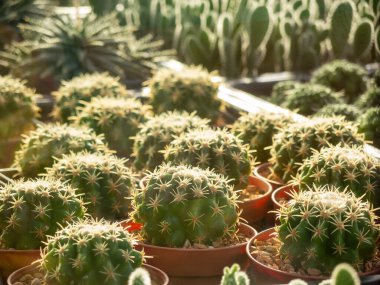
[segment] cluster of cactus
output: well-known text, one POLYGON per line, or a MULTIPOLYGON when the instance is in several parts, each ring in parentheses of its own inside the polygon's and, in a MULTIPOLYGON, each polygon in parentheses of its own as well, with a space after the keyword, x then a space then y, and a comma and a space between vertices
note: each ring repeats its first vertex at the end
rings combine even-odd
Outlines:
POLYGON ((133 98, 107 97, 98 97, 93 99, 89 102, 84 104, 84 106, 77 109, 78 115, 72 118, 73 124, 87 126, 94 130, 98 134, 104 134, 106 141, 111 149, 116 151, 117 155, 123 157, 131 156, 133 143, 132 136, 136 135, 140 128, 140 124, 145 122, 151 116, 150 106, 144 105, 139 101, 133 98))
POLYGON ((225 267, 223 271, 223 276, 220 285, 249 285, 250 281, 247 275, 244 271, 240 271, 240 266, 236 263, 235 263, 230 267, 225 267))
POLYGON ((290 261, 296 269, 311 270, 317 270, 324 274, 330 273, 337 264, 347 262, 362 272, 365 268, 365 263, 373 258, 376 252, 376 243, 379 237, 379 226, 375 221, 375 216, 369 204, 355 197, 351 193, 343 192, 332 186, 312 187, 307 191, 292 194, 292 200, 281 208, 278 213, 279 223, 277 229, 278 237, 281 243, 280 248, 280 256, 290 261))
POLYGON ((158 114, 166 111, 181 110, 191 112, 196 111, 199 116, 203 118, 209 118, 214 121, 217 119, 221 104, 217 97, 219 83, 213 82, 212 75, 201 67, 189 66, 179 72, 174 70, 164 69, 158 70, 158 72, 149 80, 146 83, 150 89, 151 103, 154 112, 158 114))
POLYGON ((327 117, 342 116, 345 120, 355 122, 358 118, 360 115, 360 111, 356 106, 343 103, 339 104, 330 104, 323 107, 314 115, 317 117, 327 117))
POLYGON ((333 118, 315 118, 313 121, 299 122, 286 126, 274 136, 272 147, 270 151, 271 157, 269 160, 272 164, 274 174, 284 182, 290 181, 296 174, 303 160, 309 157, 312 153, 312 149, 319 150, 325 146, 331 145, 346 144, 352 146, 357 145, 359 146, 364 144, 362 137, 358 132, 356 126, 340 117, 333 118))
POLYGON ((245 114, 238 118, 232 126, 231 131, 246 144, 248 144, 251 150, 253 150, 258 163, 266 163, 270 156, 268 147, 272 145, 272 140, 275 133, 288 124, 294 122, 290 114, 274 113, 263 111, 261 112, 245 114))
POLYGON ((63 81, 58 91, 52 93, 54 94, 56 101, 56 105, 53 114, 55 118, 63 122, 68 122, 69 118, 77 114, 77 108, 83 105, 84 102, 89 102, 92 98, 97 97, 114 96, 123 97, 127 96, 127 90, 118 80, 118 78, 113 77, 106 73, 95 73, 93 74, 84 74, 76 77, 69 81, 63 81))
POLYGON ((225 177, 209 170, 184 165, 174 166, 167 164, 162 165, 147 175, 143 182, 144 184, 142 191, 135 192, 133 200, 134 211, 132 216, 135 221, 143 224, 141 234, 145 240, 154 245, 176 247, 182 247, 186 242, 210 245, 223 239, 231 239, 236 232, 238 224, 237 196, 225 177))
POLYGON ((213 130, 211 129, 202 129, 200 130, 194 130, 184 133, 171 142, 165 150, 165 162, 177 164, 185 164, 199 167, 203 169, 212 169, 230 179, 230 183, 237 189, 245 189, 248 182, 248 177, 251 172, 251 168, 254 162, 248 145, 231 133, 224 129, 213 130))
POLYGON ((193 113, 181 112, 176 111, 172 112, 166 112, 151 118, 148 121, 141 125, 141 128, 134 138, 133 152, 134 158, 134 165, 137 170, 147 169, 148 170, 153 170, 164 161, 164 156, 162 152, 169 143, 177 136, 185 132, 195 129, 203 128, 208 126, 209 121, 205 119, 201 119, 193 113))
POLYGON ((10 248, 22 250, 31 249, 39 249, 48 236, 53 235, 61 226, 65 226, 80 219, 84 218, 85 210, 83 203, 72 187, 59 180, 52 178, 40 178, 33 180, 14 180, 0 187, 0 248, 5 249, 10 249, 10 248))
POLYGON ((71 224, 56 232, 54 236, 49 237, 40 260, 40 264, 45 273, 45 279, 48 284, 81 284, 85 285, 96 284, 127 284, 129 276, 134 270, 142 265, 143 259, 143 253, 138 251, 133 248, 134 239, 125 229, 118 224, 101 221, 86 220, 81 222, 71 224))
POLYGON ((125 160, 121 159, 109 154, 81 152, 79 153, 73 153, 69 155, 65 155, 57 161, 51 168, 47 169, 47 175, 51 177, 57 177, 64 181, 67 181, 72 187, 76 189, 76 193, 80 194, 83 200, 86 204, 87 212, 94 218, 112 220, 126 219, 131 208, 131 203, 129 198, 134 190, 136 185, 134 174, 129 168, 125 166, 125 160))
POLYGON ((372 107, 374 108, 369 108, 359 119, 359 132, 364 134, 364 138, 371 143, 376 147, 380 148, 380 107, 372 107))
POLYGON ((22 140, 21 148, 16 153, 14 165, 23 177, 35 177, 39 174, 45 172, 45 168, 52 166, 54 162, 54 158, 58 159, 62 157, 62 155, 72 152, 88 151, 93 152, 108 152, 107 148, 103 141, 103 136, 98 136, 91 130, 86 127, 74 127, 66 125, 52 124, 48 124, 44 125, 39 125, 36 130, 32 131, 26 136, 22 140))
POLYGON ((283 81, 276 83, 273 87, 271 94, 270 101, 275 104, 280 105, 284 102, 288 94, 288 92, 296 88, 300 83, 297 82, 292 80, 287 80, 289 81, 283 81))

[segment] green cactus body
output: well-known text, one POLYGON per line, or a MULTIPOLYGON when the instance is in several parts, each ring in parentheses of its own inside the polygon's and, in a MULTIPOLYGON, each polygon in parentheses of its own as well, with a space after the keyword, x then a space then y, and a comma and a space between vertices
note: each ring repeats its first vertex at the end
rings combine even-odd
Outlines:
POLYGON ((329 274, 338 263, 347 262, 363 272, 366 263, 374 258, 376 251, 376 243, 379 237, 379 226, 375 221, 375 215, 369 204, 355 197, 348 192, 344 192, 332 187, 315 187, 297 194, 293 194, 293 199, 278 211, 279 225, 277 229, 279 239, 281 243, 280 250, 280 256, 290 261, 293 267, 307 271, 317 269, 323 274, 329 274))
POLYGON ((380 86, 376 86, 374 83, 372 87, 371 85, 366 92, 360 96, 356 102, 355 103, 358 107, 364 110, 371 107, 380 107, 380 86))
POLYGON ((117 155, 121 157, 127 157, 131 155, 133 143, 132 136, 136 135, 140 128, 140 124, 145 122, 151 115, 150 106, 144 105, 135 99, 130 98, 104 97, 95 98, 87 103, 77 111, 78 115, 72 118, 75 125, 85 125, 91 128, 98 134, 104 134, 106 141, 111 149, 116 151, 117 155))
POLYGON ((183 247, 186 242, 210 245, 223 239, 230 238, 236 233, 238 222, 238 210, 236 202, 237 197, 226 178, 210 170, 205 170, 195 167, 181 165, 177 166, 172 166, 168 164, 163 164, 153 172, 148 174, 145 179, 142 191, 136 192, 133 202, 134 208, 133 220, 143 224, 141 234, 146 241, 154 245, 176 247, 183 247))
POLYGON ((225 267, 223 271, 223 276, 220 285, 249 285, 250 281, 246 273, 242 271, 240 271, 240 266, 236 263, 229 267, 225 267))
POLYGON ((134 165, 137 170, 147 169, 148 170, 153 170, 164 161, 164 156, 162 152, 169 143, 176 137, 187 131, 195 129, 203 128, 208 126, 209 122, 208 120, 200 118, 193 113, 190 114, 186 112, 175 112, 166 112, 150 119, 145 123, 144 123, 139 131, 134 138, 133 153, 135 157, 134 161, 134 165))
POLYGON ((38 249, 42 246, 48 235, 53 235, 59 228, 84 217, 85 210, 83 203, 75 193, 73 188, 59 180, 47 178, 41 178, 34 180, 17 180, 0 187, 0 248, 4 249, 8 249, 12 248, 21 250, 38 249))
POLYGON ((249 150, 249 146, 245 144, 239 138, 225 130, 216 130, 206 129, 204 130, 193 130, 183 134, 169 144, 165 151, 165 162, 170 162, 176 164, 185 164, 199 167, 203 169, 212 169, 232 180, 229 182, 234 185, 235 189, 244 189, 247 185, 249 176, 251 172, 251 168, 254 162, 249 150))
POLYGON ((147 84, 150 89, 151 99, 151 103, 153 107, 153 111, 158 114, 163 112, 175 110, 182 110, 190 112, 196 111, 200 117, 209 118, 213 121, 215 121, 219 114, 220 102, 217 98, 218 84, 213 81, 211 75, 200 67, 190 66, 180 71, 169 70, 163 69, 158 71, 147 83, 147 84))
POLYGON ((87 207, 87 213, 98 219, 104 218, 108 220, 117 220, 126 219, 131 208, 130 197, 135 188, 135 180, 134 175, 130 169, 125 166, 125 161, 109 154, 97 154, 84 152, 65 155, 60 159, 50 168, 46 171, 49 177, 58 177, 67 182, 80 194, 87 207))
POLYGON ((289 80, 290 81, 285 81, 277 83, 273 86, 273 91, 272 89, 270 100, 272 103, 280 105, 281 104, 284 102, 287 96, 289 91, 293 90, 295 88, 299 85, 299 83, 295 81, 289 80))
POLYGON ((131 274, 128 281, 128 285, 150 285, 152 284, 151 279, 147 270, 143 268, 136 268, 131 274))
POLYGON ((360 136, 355 125, 346 121, 340 117, 334 118, 315 118, 313 121, 301 122, 289 125, 283 129, 274 136, 272 147, 270 151, 271 157, 269 160, 273 166, 273 173, 285 182, 290 181, 296 174, 302 162, 312 154, 312 150, 320 150, 323 146, 345 144, 352 146, 364 144, 361 134, 360 136))
POLYGON ((354 35, 353 44, 353 52, 356 59, 360 59, 367 55, 370 51, 373 44, 374 29, 373 24, 374 23, 369 20, 363 20, 362 22, 357 25, 354 35))
POLYGON ((263 163, 267 162, 270 156, 268 147, 272 145, 272 140, 275 133, 277 133, 279 129, 294 121, 289 114, 262 112, 254 113, 243 115, 233 124, 231 129, 234 134, 241 139, 244 143, 249 145, 251 150, 253 150, 258 162, 263 163))
POLYGON ((372 143, 375 147, 380 148, 380 107, 372 107, 374 108, 369 108, 359 119, 359 132, 364 134, 364 139, 372 143))
POLYGON ((45 279, 47 284, 74 284, 91 285, 95 284, 114 285, 119 285, 126 284, 131 273, 137 268, 141 266, 143 259, 143 254, 133 248, 134 240, 126 230, 119 225, 110 223, 103 221, 95 221, 87 220, 82 222, 71 224, 57 232, 54 236, 49 237, 40 262, 41 266, 45 273, 45 279))
POLYGON ((330 104, 325 106, 318 111, 315 115, 317 117, 329 117, 342 116, 345 120, 354 122, 357 120, 360 115, 360 111, 356 106, 343 103, 339 104, 330 104))
POLYGON ((361 284, 360 279, 357 273, 354 268, 350 265, 346 263, 343 263, 336 266, 333 271, 331 279, 331 285, 359 285, 361 284))
POLYGON ((105 73, 97 73, 93 74, 86 74, 76 77, 69 81, 64 81, 58 91, 52 93, 56 99, 56 105, 53 114, 55 118, 63 122, 68 122, 69 118, 77 114, 77 107, 83 106, 83 102, 88 102, 95 97, 102 97, 106 96, 123 97, 127 96, 127 92, 125 87, 119 83, 118 78, 113 77, 105 73))
POLYGON ((54 162, 54 158, 60 159, 63 154, 68 154, 71 152, 78 152, 86 150, 92 152, 108 152, 106 145, 103 142, 103 136, 96 136, 93 131, 85 127, 72 127, 67 125, 51 124, 47 124, 45 125, 40 125, 36 130, 32 131, 23 139, 20 150, 16 152, 16 155, 14 165, 23 176, 28 177, 36 177, 39 173, 44 173, 46 167, 51 167, 54 162))

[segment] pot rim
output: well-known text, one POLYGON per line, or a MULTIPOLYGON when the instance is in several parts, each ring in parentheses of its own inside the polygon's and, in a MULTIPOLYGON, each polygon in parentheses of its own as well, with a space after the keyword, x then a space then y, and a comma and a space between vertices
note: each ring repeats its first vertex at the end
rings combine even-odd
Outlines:
POLYGON ((298 187, 296 186, 291 184, 287 184, 287 185, 282 186, 278 188, 272 192, 271 197, 272 203, 273 203, 275 207, 281 208, 282 206, 283 205, 279 203, 276 197, 277 194, 283 191, 286 191, 286 193, 290 194, 295 191, 294 189, 298 187))
POLYGON ((273 180, 270 179, 262 175, 261 175, 259 171, 263 169, 268 168, 272 165, 270 162, 266 162, 256 166, 253 170, 253 174, 261 179, 266 181, 273 185, 277 185, 275 186, 280 187, 284 186, 284 184, 280 182, 273 180))
POLYGON ((273 191, 273 188, 271 184, 267 181, 255 175, 249 175, 248 179, 252 179, 255 181, 254 184, 249 183, 247 186, 247 187, 250 185, 254 185, 261 189, 265 190, 266 192, 266 193, 259 196, 246 201, 240 201, 239 199, 238 205, 243 205, 252 203, 252 201, 256 201, 272 195, 273 191), (259 182, 265 184, 266 188, 266 189, 259 187, 257 181, 261 181, 259 182))

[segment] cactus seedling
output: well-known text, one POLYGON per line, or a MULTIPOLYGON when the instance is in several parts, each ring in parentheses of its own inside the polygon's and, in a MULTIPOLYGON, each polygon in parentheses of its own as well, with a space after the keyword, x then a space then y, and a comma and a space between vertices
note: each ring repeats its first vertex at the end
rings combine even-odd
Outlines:
POLYGON ((242 271, 240 271, 240 266, 236 263, 229 267, 225 267, 223 271, 223 276, 220 285, 249 285, 250 281, 246 273, 242 271))
POLYGON ((358 108, 353 105, 345 104, 346 103, 342 103, 340 104, 330 104, 325 106, 318 111, 315 115, 317 117, 329 117, 342 116, 345 120, 355 122, 358 118, 360 116, 360 112, 358 108))
POLYGON ((364 134, 364 138, 369 141, 376 147, 380 148, 380 107, 376 107, 372 108, 369 108, 359 119, 359 132, 364 134))

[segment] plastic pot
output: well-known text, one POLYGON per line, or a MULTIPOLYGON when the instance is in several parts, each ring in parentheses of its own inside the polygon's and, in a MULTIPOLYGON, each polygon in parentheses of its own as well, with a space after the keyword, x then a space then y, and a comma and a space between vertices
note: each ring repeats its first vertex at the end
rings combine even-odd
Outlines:
POLYGON ((254 168, 253 173, 256 176, 266 181, 272 185, 273 190, 275 190, 280 187, 284 186, 284 183, 282 182, 273 180, 267 177, 270 175, 271 171, 271 165, 268 161, 267 163, 261 164, 254 168))
POLYGON ((40 257, 40 250, 8 250, 2 249, 4 250, 0 250, 0 274, 3 278, 7 278, 12 272, 18 269, 26 266, 39 259, 40 257))
POLYGON ((281 200, 285 200, 287 201, 291 199, 291 193, 294 192, 298 192, 298 188, 296 186, 290 185, 286 185, 279 188, 272 192, 271 199, 271 200, 273 204, 273 208, 274 210, 278 210, 281 208, 282 204, 281 205, 281 200))

